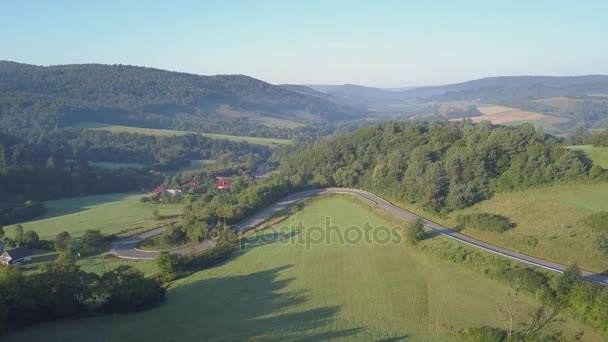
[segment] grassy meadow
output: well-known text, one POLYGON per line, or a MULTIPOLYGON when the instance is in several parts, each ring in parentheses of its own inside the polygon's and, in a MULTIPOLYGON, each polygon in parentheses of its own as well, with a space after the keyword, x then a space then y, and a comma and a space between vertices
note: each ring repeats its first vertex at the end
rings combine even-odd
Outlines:
POLYGON ((569 146, 568 148, 575 152, 583 155, 583 158, 587 158, 592 161, 593 165, 598 165, 605 169, 608 169, 608 147, 596 147, 589 145, 581 145, 579 146, 569 146))
POLYGON ((127 133, 156 136, 177 136, 189 134, 200 134, 206 137, 216 139, 224 139, 234 141, 245 141, 254 144, 266 145, 273 146, 271 145, 291 144, 292 140, 281 139, 241 136, 207 133, 201 133, 185 131, 162 129, 156 129, 135 127, 115 125, 106 124, 94 122, 82 122, 74 127, 98 130, 104 130, 116 133, 127 133))
MULTIPOLYGON (((506 301, 509 288, 495 281, 487 279, 460 266, 445 262, 402 243, 390 244, 354 242, 349 244, 332 239, 331 243, 306 246, 298 237, 311 236, 314 224, 323 227, 328 216, 340 232, 352 225, 362 226, 368 221, 373 227, 372 234, 392 224, 368 210, 370 205, 358 203, 344 196, 335 196, 316 201, 273 228, 278 234, 272 235, 273 229, 258 232, 249 237, 243 250, 237 252, 226 262, 214 268, 199 272, 174 283, 168 292, 167 301, 159 307, 138 313, 41 324, 7 336, 7 341, 158 341, 202 341, 285 340, 290 341, 332 339, 348 341, 392 340, 431 341, 455 340, 457 329, 483 325, 499 326, 501 321, 495 306, 506 301), (301 221, 303 226, 290 231, 287 226, 301 221)), ((585 331, 584 341, 601 341, 599 337, 577 322, 568 321, 555 324, 554 329, 562 329, 570 335, 577 331, 585 331)), ((524 316, 534 309, 534 299, 521 295, 517 311, 524 316)), ((442 237, 436 237, 424 242, 430 243, 442 237)))
POLYGON ((478 239, 530 255, 566 264, 577 263, 580 267, 591 271, 600 272, 608 271, 608 256, 602 254, 598 251, 594 240, 595 234, 582 224, 582 220, 590 214, 597 211, 608 211, 608 184, 604 183, 588 184, 560 185, 509 193, 496 194, 492 199, 484 201, 462 211, 453 213, 447 223, 455 226, 455 217, 460 214, 487 213, 502 215, 509 218, 517 226, 509 231, 502 233, 465 229, 463 233, 478 239))
MULTIPOLYGON (((72 236, 77 237, 81 235, 88 229, 99 229, 104 235, 115 234, 135 229, 148 229, 163 223, 152 218, 152 210, 157 209, 162 216, 172 216, 180 214, 183 207, 182 204, 157 205, 140 203, 139 199, 145 194, 122 193, 104 195, 71 198, 44 202, 48 212, 41 218, 20 224, 27 230, 35 230, 39 235, 41 239, 54 239, 57 234, 63 231, 69 232, 72 236)), ((15 225, 5 227, 8 236, 13 236, 15 225)))

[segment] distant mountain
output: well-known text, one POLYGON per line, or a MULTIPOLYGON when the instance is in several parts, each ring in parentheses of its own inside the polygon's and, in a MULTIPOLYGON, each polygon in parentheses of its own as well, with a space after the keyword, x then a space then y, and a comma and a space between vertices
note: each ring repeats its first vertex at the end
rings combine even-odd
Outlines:
POLYGON ((305 123, 358 118, 366 114, 359 108, 340 104, 325 98, 291 90, 242 75, 203 76, 136 66, 91 64, 54 66, 44 67, 4 61, 0 61, 0 117, 22 120, 24 125, 34 121, 42 126, 60 126, 79 121, 96 121, 121 124, 134 124, 156 127, 170 126, 175 120, 196 121, 202 125, 209 122, 238 117, 276 117, 305 123))
POLYGON ((332 96, 355 104, 372 106, 400 101, 401 99, 400 93, 388 90, 377 88, 351 84, 346 84, 342 85, 305 85, 319 92, 322 92, 332 96))
POLYGON ((608 75, 589 75, 587 76, 567 76, 563 77, 553 76, 515 76, 491 77, 459 83, 439 86, 423 87, 401 92, 401 98, 405 100, 419 98, 435 101, 476 100, 487 102, 501 102, 559 96, 575 96, 608 92, 608 75))

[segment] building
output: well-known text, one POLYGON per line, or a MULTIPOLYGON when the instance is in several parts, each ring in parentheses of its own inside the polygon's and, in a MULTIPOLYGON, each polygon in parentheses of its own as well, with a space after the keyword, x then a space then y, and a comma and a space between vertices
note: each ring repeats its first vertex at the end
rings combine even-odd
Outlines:
POLYGON ((157 196, 161 196, 163 193, 168 196, 178 196, 178 197, 183 195, 183 193, 181 189, 169 189, 163 186, 159 186, 155 188, 154 192, 157 196))
POLYGON ((31 260, 32 252, 26 247, 22 246, 11 250, 5 251, 0 255, 0 265, 9 265, 11 266, 18 265, 31 260))
POLYGON ((220 189, 229 187, 229 178, 225 177, 216 177, 216 183, 218 188, 220 188, 220 189))

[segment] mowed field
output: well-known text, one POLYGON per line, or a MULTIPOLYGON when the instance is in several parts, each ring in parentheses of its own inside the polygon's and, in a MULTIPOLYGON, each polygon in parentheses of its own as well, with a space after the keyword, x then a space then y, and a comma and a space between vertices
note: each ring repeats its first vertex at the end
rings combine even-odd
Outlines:
POLYGON ((485 232, 473 229, 465 229, 463 233, 478 239, 530 255, 570 265, 576 263, 583 269, 598 272, 608 271, 608 256, 601 254, 595 244, 595 234, 582 224, 582 220, 593 212, 608 211, 608 183, 603 183, 589 184, 559 185, 510 193, 496 194, 492 199, 481 202, 470 208, 452 214, 446 224, 456 226, 455 219, 459 214, 481 213, 490 213, 506 216, 518 226, 504 233, 485 232))
MULTIPOLYGON (((156 208, 161 215, 172 216, 180 214, 183 207, 182 204, 157 205, 140 203, 139 199, 146 194, 122 193, 71 198, 44 202, 49 213, 40 218, 20 224, 27 230, 35 230, 39 235, 41 239, 54 239, 59 232, 66 231, 76 238, 89 229, 98 229, 105 235, 120 233, 135 229, 147 229, 161 224, 164 222, 153 220, 152 211, 156 208)), ((15 224, 4 228, 9 236, 13 236, 15 224)))
POLYGON ((592 161, 593 165, 598 165, 605 169, 608 169, 608 147, 596 147, 589 145, 582 145, 578 146, 568 146, 568 149, 582 154, 584 158, 587 158, 592 161))
MULTIPOLYGON (((225 263, 178 281, 169 289, 166 303, 157 308, 138 313, 50 323, 35 326, 8 336, 7 341, 230 341, 256 340, 289 341, 333 339, 347 341, 395 340, 428 341, 455 341, 454 329, 484 325, 500 326, 496 305, 507 301, 509 288, 453 264, 441 261, 403 244, 366 243, 352 238, 351 243, 340 243, 334 237, 327 243, 307 245, 301 238, 313 236, 314 225, 324 227, 327 216, 337 231, 343 232, 346 227, 371 223, 373 233, 390 224, 369 211, 365 207, 346 198, 337 196, 317 201, 271 229, 259 232, 248 238, 248 244, 225 263), (301 222, 303 226, 291 230, 286 226, 301 222)), ((576 331, 585 331, 584 340, 601 341, 599 337, 576 322, 566 321, 556 325, 551 329, 562 329, 571 336, 576 331)), ((523 319, 535 306, 532 298, 521 295, 518 310, 523 319)))
POLYGON ((206 137, 217 139, 224 139, 234 141, 244 141, 255 144, 266 145, 273 146, 271 145, 291 144, 292 140, 283 139, 265 138, 257 137, 237 136, 220 134, 204 133, 163 129, 156 129, 135 127, 105 124, 94 122, 82 122, 74 126, 75 127, 98 130, 104 130, 116 133, 120 133, 122 132, 136 134, 156 136, 177 136, 189 134, 200 134, 206 137))

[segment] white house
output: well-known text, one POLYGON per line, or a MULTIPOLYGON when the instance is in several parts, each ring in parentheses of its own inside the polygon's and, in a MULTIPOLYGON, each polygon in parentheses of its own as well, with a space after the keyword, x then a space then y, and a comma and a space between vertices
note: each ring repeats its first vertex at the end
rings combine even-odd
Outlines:
POLYGON ((17 265, 31 260, 32 252, 26 247, 22 246, 22 247, 15 248, 7 251, 3 251, 0 257, 0 265, 17 265))

